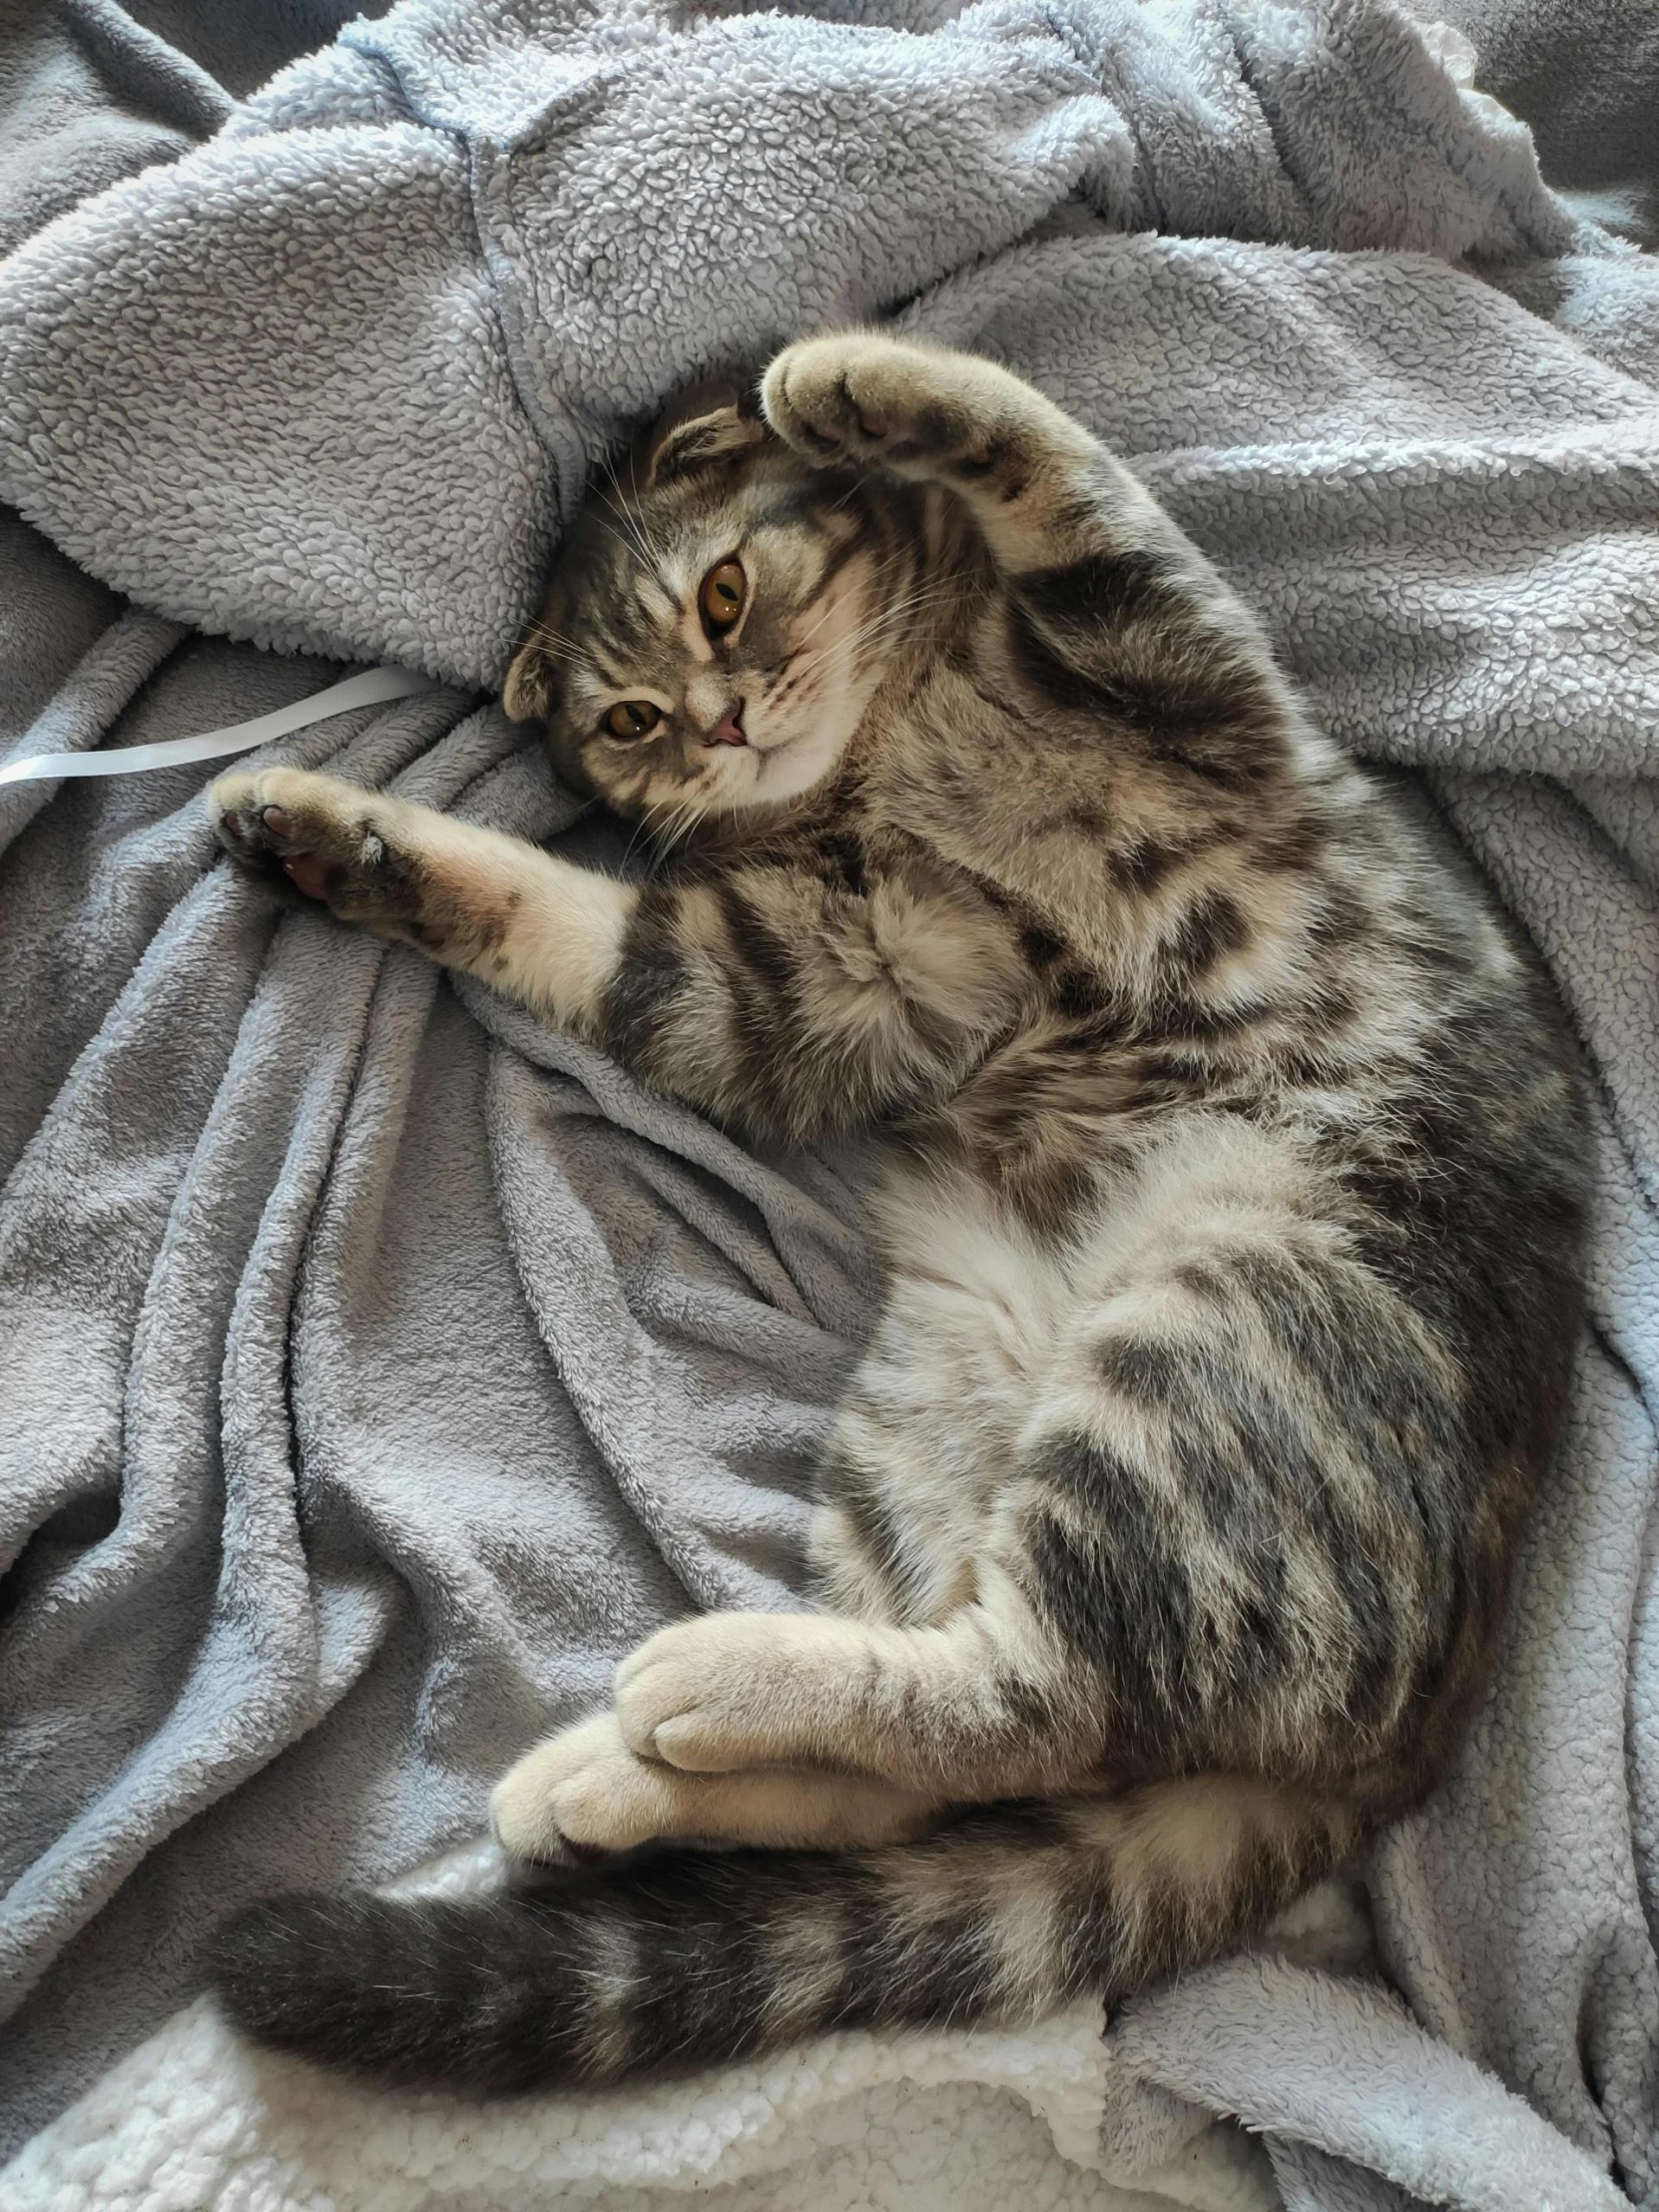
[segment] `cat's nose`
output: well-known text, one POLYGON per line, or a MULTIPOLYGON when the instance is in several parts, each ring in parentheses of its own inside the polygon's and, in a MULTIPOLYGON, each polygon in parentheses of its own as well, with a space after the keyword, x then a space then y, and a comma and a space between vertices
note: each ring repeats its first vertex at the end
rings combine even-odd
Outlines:
POLYGON ((708 745, 726 744, 742 746, 748 743, 743 726, 744 702, 740 697, 729 704, 719 722, 706 731, 702 742, 708 745))

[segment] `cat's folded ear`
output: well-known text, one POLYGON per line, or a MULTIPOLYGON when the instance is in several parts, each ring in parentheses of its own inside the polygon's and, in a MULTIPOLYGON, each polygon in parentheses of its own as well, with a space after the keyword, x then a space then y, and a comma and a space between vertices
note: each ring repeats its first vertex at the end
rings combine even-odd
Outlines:
POLYGON ((656 488, 692 474, 713 463, 733 457, 764 441, 770 435, 752 390, 735 379, 719 378, 698 383, 675 398, 636 448, 635 477, 641 489, 656 488))
POLYGON ((544 623, 536 622, 518 647, 508 668, 501 694, 502 707, 511 720, 523 722, 548 720, 557 708, 561 689, 561 673, 553 649, 546 636, 544 623))

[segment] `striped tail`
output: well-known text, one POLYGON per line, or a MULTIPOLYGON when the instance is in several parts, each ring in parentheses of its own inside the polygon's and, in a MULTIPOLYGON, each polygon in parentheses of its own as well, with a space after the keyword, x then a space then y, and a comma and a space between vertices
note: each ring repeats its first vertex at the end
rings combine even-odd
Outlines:
POLYGON ((468 1900, 288 1897, 253 1906, 219 1932, 211 1978, 232 2023, 260 2042, 392 2082, 500 2093, 565 2084, 596 2085, 760 2054, 822 2031, 1033 2018, 1085 1992, 1116 1999, 1155 1976, 1236 1947, 1361 1840, 1354 1813, 1252 1780, 1202 1776, 1105 1799, 980 1809, 918 1843, 850 1853, 674 1851, 523 1894, 468 1900))

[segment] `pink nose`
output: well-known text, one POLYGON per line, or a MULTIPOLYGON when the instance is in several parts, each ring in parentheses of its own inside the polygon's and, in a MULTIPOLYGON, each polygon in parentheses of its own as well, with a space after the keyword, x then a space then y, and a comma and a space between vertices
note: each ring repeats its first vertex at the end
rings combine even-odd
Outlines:
POLYGON ((743 726, 744 703, 740 698, 730 704, 720 721, 706 732, 703 742, 709 745, 724 744, 742 746, 748 743, 743 726))

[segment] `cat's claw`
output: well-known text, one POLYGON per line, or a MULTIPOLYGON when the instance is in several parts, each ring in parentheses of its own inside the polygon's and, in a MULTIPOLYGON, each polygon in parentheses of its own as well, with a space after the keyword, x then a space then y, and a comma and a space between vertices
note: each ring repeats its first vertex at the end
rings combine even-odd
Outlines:
POLYGON ((325 904, 340 917, 380 926, 395 934, 412 933, 419 900, 410 870, 389 834, 386 817, 394 803, 334 779, 302 771, 281 769, 237 772, 218 779, 206 800, 220 841, 241 868, 279 888, 290 886, 304 898, 325 904))

